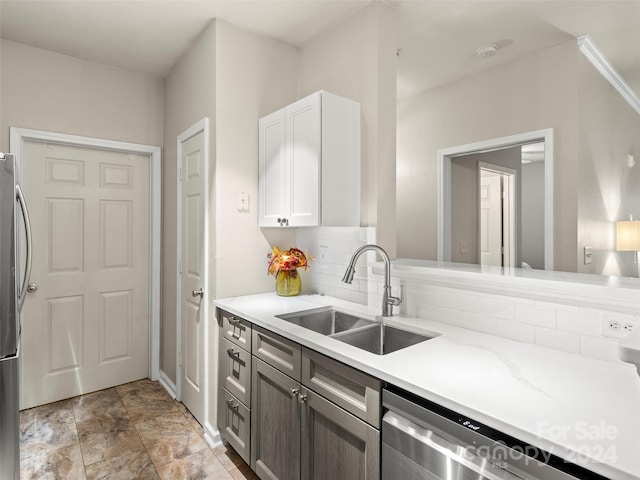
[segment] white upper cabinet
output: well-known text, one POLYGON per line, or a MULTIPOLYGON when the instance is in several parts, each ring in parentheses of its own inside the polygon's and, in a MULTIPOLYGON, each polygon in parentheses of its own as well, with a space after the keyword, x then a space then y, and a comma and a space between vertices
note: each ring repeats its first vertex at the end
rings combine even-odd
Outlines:
POLYGON ((360 105, 356 102, 325 92, 321 90, 259 120, 259 223, 260 227, 337 226, 360 226, 360 105))

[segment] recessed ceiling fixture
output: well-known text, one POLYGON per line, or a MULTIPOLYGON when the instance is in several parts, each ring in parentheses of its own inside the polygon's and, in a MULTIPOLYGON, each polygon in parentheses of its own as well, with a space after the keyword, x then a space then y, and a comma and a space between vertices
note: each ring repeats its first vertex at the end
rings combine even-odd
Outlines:
POLYGON ((493 57, 496 53, 498 48, 497 44, 493 43, 489 43, 479 47, 476 50, 478 57, 482 58, 486 58, 493 57))

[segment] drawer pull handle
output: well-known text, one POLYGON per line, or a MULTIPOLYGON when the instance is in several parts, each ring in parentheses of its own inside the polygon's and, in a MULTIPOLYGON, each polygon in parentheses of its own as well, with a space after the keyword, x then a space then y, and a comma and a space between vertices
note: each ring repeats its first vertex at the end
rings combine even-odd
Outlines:
POLYGON ((233 348, 229 348, 230 349, 227 349, 228 354, 232 357, 239 358, 240 356, 240 351, 235 352, 233 348))

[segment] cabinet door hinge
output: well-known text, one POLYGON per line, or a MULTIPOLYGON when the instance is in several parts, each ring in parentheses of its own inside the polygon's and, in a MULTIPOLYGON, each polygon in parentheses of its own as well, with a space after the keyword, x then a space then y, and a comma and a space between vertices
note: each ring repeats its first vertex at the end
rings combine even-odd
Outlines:
POLYGON ((178 355, 178 367, 181 368, 183 364, 182 359, 182 352, 179 352, 178 355))
POLYGON ((183 172, 182 168, 179 168, 179 181, 182 182, 183 180, 183 172))

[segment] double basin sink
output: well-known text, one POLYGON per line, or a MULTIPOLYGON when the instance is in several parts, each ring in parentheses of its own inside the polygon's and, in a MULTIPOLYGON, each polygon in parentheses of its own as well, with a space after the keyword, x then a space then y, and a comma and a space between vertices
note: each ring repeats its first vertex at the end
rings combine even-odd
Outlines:
POLYGON ((347 313, 329 307, 276 316, 281 319, 375 354, 382 355, 388 354, 430 339, 434 337, 419 334, 347 313))

